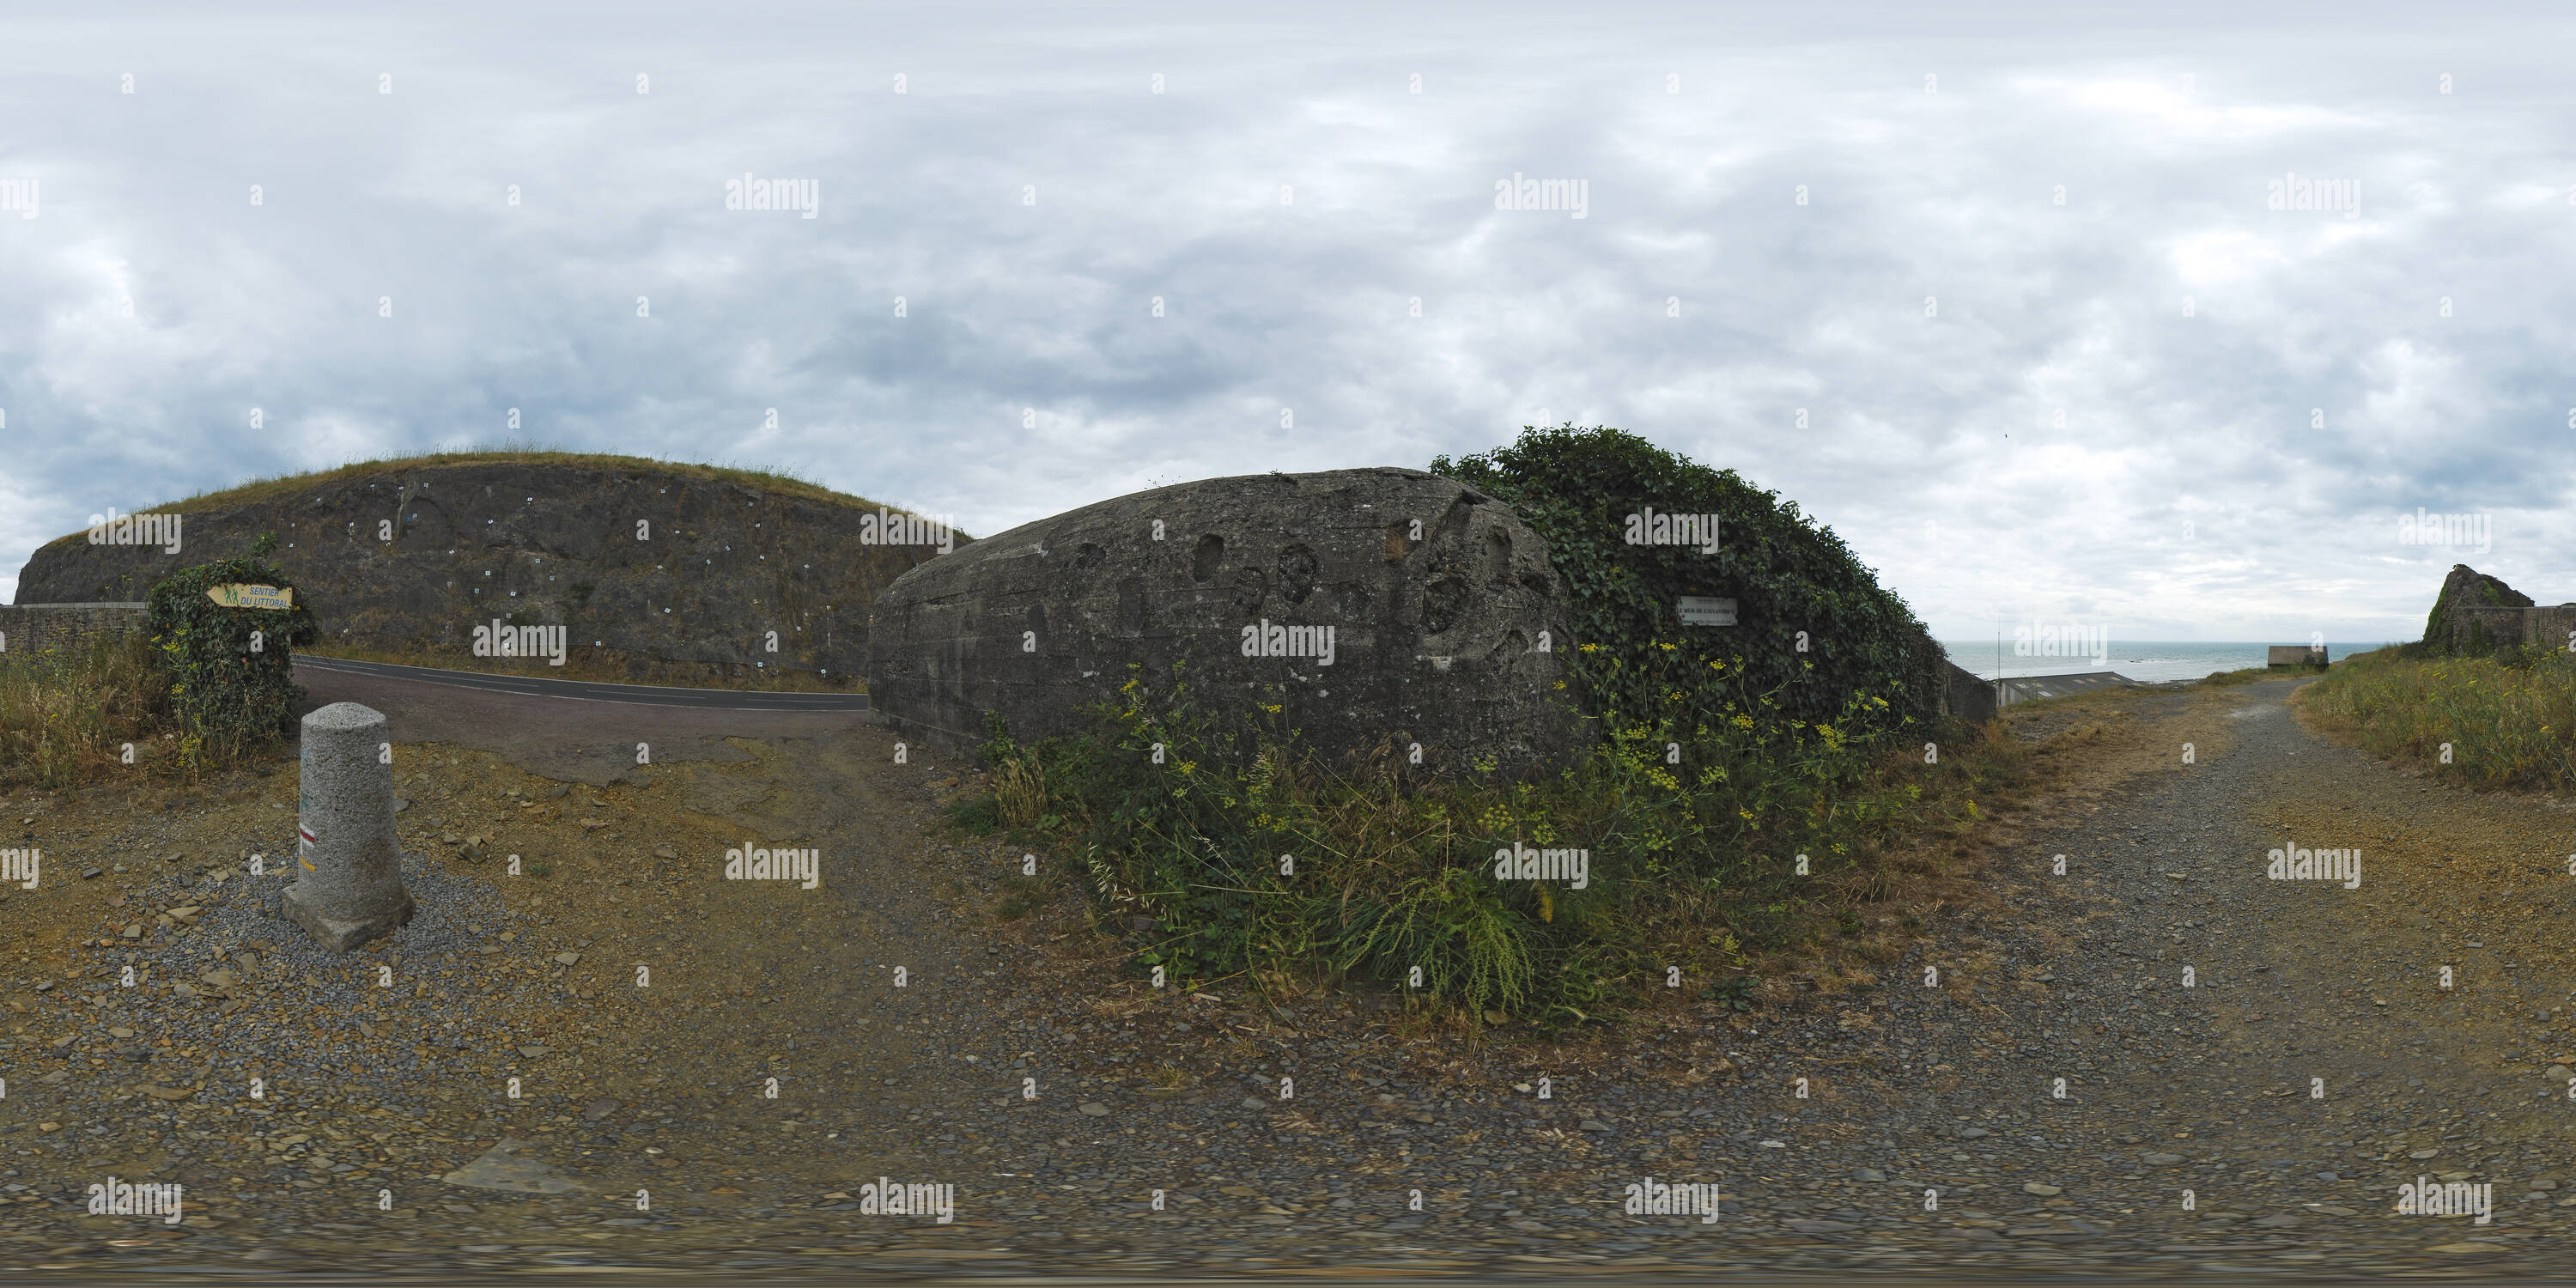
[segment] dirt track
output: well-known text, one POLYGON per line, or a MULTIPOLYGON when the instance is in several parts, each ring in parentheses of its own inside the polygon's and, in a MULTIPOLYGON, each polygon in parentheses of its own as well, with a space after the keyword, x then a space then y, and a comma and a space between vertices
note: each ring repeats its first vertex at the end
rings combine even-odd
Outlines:
POLYGON ((504 757, 573 778, 644 721, 711 716, 638 710, 559 724, 365 694, 396 715, 407 832, 457 890, 491 889, 515 938, 497 956, 444 940, 399 968, 439 985, 434 1009, 384 1005, 363 988, 399 941, 332 973, 300 967, 241 880, 178 892, 176 871, 223 861, 292 818, 293 774, 245 779, 150 815, 109 794, 9 806, 67 874, 117 854, 190 857, 16 895, 0 915, 23 929, 2 998, 15 1003, 0 1145, 24 1189, 0 1226, 0 1267, 197 1264, 408 1270, 594 1265, 893 1272, 1208 1272, 1340 1266, 1400 1274, 1739 1274, 1746 1270, 2383 1273, 2422 1267, 2563 1273, 2560 1164, 2567 1123, 2564 952, 2552 948, 2576 821, 2552 802, 2472 796, 2406 776, 2306 733, 2277 681, 2215 694, 2087 697, 2047 724, 2095 723, 2060 794, 2004 822, 1971 906, 1926 910, 1925 940, 1863 996, 1829 980, 1753 1017, 1650 1017, 1614 1044, 1459 1048, 1357 998, 1271 1007, 1230 987, 1212 1002, 1131 981, 1068 911, 1007 923, 989 915, 1018 856, 959 842, 934 819, 953 770, 891 763, 891 738, 868 726, 691 745, 689 730, 656 729, 656 765, 583 779, 560 797, 504 757), (202 928, 152 932, 154 951, 187 955, 265 937, 230 1011, 156 990, 96 989, 66 972, 124 955, 62 942, 135 915, 105 902, 121 890, 135 909, 207 899, 202 928), (212 1225, 78 1216, 59 1201, 116 1167, 214 1198, 212 1225), (435 1181, 507 1135, 596 1190, 576 1197, 493 1194, 435 1181), (2454 1172, 2495 1185, 2493 1223, 2391 1214, 2399 1181, 2454 1172), (753 839, 822 849, 820 889, 722 881, 722 850, 753 839), (848 1197, 877 1176, 954 1184, 954 1224, 859 1214, 848 1197), (2283 841, 2364 851, 2361 886, 2267 880, 2263 854, 2283 841), (285 1147, 233 1083, 242 1044, 258 1043, 310 1140, 285 1147), (1721 1220, 1621 1213, 1623 1185, 1723 1180, 1721 1220), (454 832, 548 862, 550 875, 510 879, 439 841, 454 832), (166 1118, 132 1086, 178 1080, 215 1068, 166 1118), (370 1006, 376 1038, 346 1035, 339 1008, 370 1006), (548 955, 579 939, 581 965, 552 971, 548 955), (628 985, 631 962, 655 964, 649 991, 628 985), (489 752, 415 738, 497 738, 489 752), (463 1044, 420 1039, 454 1022, 463 1044))

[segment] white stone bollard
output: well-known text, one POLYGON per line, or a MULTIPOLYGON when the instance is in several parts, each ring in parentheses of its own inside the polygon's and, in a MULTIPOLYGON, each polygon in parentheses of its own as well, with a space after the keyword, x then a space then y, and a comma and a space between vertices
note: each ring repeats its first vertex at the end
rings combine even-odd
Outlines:
POLYGON ((386 716, 361 704, 342 702, 320 708, 303 717, 300 769, 298 879, 282 893, 280 912, 327 947, 341 952, 388 933, 408 921, 415 907, 401 879, 391 768, 383 750, 388 747, 386 716))

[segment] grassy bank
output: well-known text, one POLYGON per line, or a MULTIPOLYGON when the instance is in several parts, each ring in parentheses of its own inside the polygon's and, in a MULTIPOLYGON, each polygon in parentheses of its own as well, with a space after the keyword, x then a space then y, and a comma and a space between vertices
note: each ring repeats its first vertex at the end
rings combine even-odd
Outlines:
POLYGON ((173 765, 178 725, 172 713, 169 679, 148 642, 136 633, 101 637, 66 649, 0 654, 0 791, 28 787, 59 789, 121 773, 150 772, 173 765), (130 742, 136 751, 135 765, 126 765, 123 751, 130 742))
POLYGON ((989 748, 997 794, 958 810, 973 831, 1008 830, 1059 859, 1109 932, 1129 938, 1139 973, 1160 966, 1176 984, 1241 975, 1284 990, 1365 979, 1486 1019, 1560 1029, 1665 993, 1674 966, 1693 996, 1726 1001, 1752 986, 1746 970, 1759 956, 1861 931, 1862 911, 1947 868, 1953 843, 1982 818, 1980 803, 2027 783, 2032 750, 1993 727, 1937 733, 1914 726, 1875 744, 1846 735, 1859 710, 1822 724, 1769 718, 1777 695, 1741 693, 1709 710, 1678 694, 1670 721, 1621 727, 1561 774, 1519 783, 1488 774, 1441 782, 1417 779, 1394 746, 1364 764, 1324 765, 1284 730, 1220 736, 1181 678, 1136 676, 1088 735, 1022 747, 1001 736, 989 748), (1522 846, 1584 854, 1583 882, 1496 877, 1496 852, 1522 846))
POLYGON ((2272 677, 2274 673, 2265 667, 2252 667, 2217 673, 2204 677, 2195 683, 2201 688, 2224 688, 2241 686, 2272 677))
POLYGON ((831 490, 790 470, 678 462, 651 458, 566 451, 554 446, 514 442, 456 450, 425 450, 398 452, 325 470, 260 476, 152 508, 191 513, 297 495, 320 483, 384 473, 391 468, 436 469, 480 465, 561 465, 608 469, 625 469, 707 481, 738 483, 779 494, 861 509, 876 509, 877 502, 831 490))
POLYGON ((2576 784, 2576 656, 2560 650, 2509 650, 2490 657, 2450 658, 2417 655, 2414 649, 2392 648, 2351 656, 2298 695, 2303 706, 2332 731, 2376 755, 2416 764, 2444 780, 2480 788, 2563 788, 2576 784))

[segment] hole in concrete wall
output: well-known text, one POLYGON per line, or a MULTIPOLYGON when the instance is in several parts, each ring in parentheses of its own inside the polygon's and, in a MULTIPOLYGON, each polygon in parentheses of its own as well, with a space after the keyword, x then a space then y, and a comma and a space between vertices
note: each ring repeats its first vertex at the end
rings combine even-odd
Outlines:
POLYGON ((1511 540, 1507 532, 1495 527, 1487 531, 1481 544, 1479 566, 1480 579, 1490 585, 1501 585, 1507 581, 1511 562, 1511 540))
POLYGON ((1248 566, 1240 569, 1235 578, 1235 591, 1233 602, 1238 609, 1247 613, 1257 611, 1265 600, 1268 592, 1268 578, 1261 570, 1248 566))
POLYGON ((1200 538, 1194 551, 1191 569, 1194 580, 1204 582, 1214 576, 1222 562, 1225 547, 1223 539, 1211 533, 1200 538))
POLYGON ((1086 542, 1081 545, 1074 561, 1074 566, 1077 571, 1088 571, 1098 566, 1105 557, 1105 549, 1097 544, 1086 542))
POLYGON ((1299 544, 1282 549, 1277 562, 1281 591, 1291 604, 1301 604, 1312 593, 1318 574, 1319 562, 1309 547, 1299 544))
POLYGON ((1467 539, 1471 523, 1470 507, 1463 498, 1452 503, 1439 519, 1434 536, 1435 546, 1443 550, 1453 552, 1467 539))
POLYGON ((1421 628, 1427 636, 1443 634, 1455 625, 1464 608, 1467 592, 1465 582, 1453 574, 1444 574, 1424 586, 1421 628))

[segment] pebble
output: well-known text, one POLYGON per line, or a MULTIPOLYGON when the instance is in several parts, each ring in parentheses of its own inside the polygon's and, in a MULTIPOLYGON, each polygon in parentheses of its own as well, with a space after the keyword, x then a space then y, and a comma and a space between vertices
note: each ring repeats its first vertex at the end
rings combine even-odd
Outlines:
MULTIPOLYGON (((2424 1247, 2445 1228, 2384 1219, 2402 1157, 2442 1141, 2476 1177, 2541 1176, 2554 1158, 2484 1141, 2469 1097, 2457 1137, 2419 1129, 2393 1074, 2443 1083, 2462 1070, 2381 1055, 2398 1008, 2331 1014, 2332 991, 2248 978, 2250 965, 2342 960, 2312 925, 2288 935, 2275 904, 2325 891, 2286 891, 2222 872, 2181 884, 2160 876, 2217 848, 2197 822, 2237 818, 2268 768, 2313 745, 2280 713, 2201 765, 2031 823, 2039 852, 2131 859, 2080 899, 1999 887, 2018 921, 1942 912, 1907 959, 1874 966, 1882 982, 1910 981, 1927 952, 1992 953, 1984 981, 1829 997, 1810 992, 1744 1016, 1639 1021, 1632 1062, 1577 1081, 1540 1046, 1503 1037, 1475 1050, 1387 1037, 1386 1017, 1323 1000, 1132 1001, 1112 970, 1047 966, 1036 924, 958 923, 976 970, 1027 963, 1028 988, 939 993, 944 967, 848 1003, 799 977, 722 995, 738 1051, 779 1054, 789 1102, 744 1104, 739 1123, 782 1135, 754 1138, 703 1107, 727 1092, 554 1094, 566 1130, 668 1177, 649 1216, 603 1198, 582 1220, 635 1222, 599 1249, 620 1264, 823 1267, 825 1239, 883 1269, 953 1272, 955 1262, 906 1250, 965 1253, 981 1272, 1137 1278, 1160 1266, 1178 1273, 1255 1272, 1534 1273, 1570 1280, 1609 1260, 1711 1273, 2165 1273, 2289 1254, 2323 1259, 2256 1264, 2366 1279, 2508 1250, 2542 1265, 2576 1213, 2534 1200, 2513 1208, 2514 1236, 2424 1247), (956 1180, 962 1223, 910 1226, 848 1210, 847 1175, 956 1180), (1718 1224, 1621 1214, 1621 1184, 1725 1179, 1728 1208, 1718 1224), (2343 1102, 2385 1112, 2365 1129, 2270 1091, 2268 1053, 2285 1040, 2305 1047, 2275 1081, 2305 1096, 2304 1067, 2349 1056, 2355 1067, 2326 1069, 2343 1102), (2321 1021, 2317 1032, 2212 1025, 2220 1006, 2321 1021), (1223 1102, 1224 1086, 1294 1074, 1298 1100, 1223 1102), (2182 995, 2167 978, 2186 960, 2168 934, 2187 934, 2206 991, 2182 995), (1122 1096, 1156 1098, 1132 1135, 1101 1122, 1122 1096), (1835 1095, 1792 1106, 1779 1087, 1822 1071, 1835 1095), (2185 1155, 2141 1147, 2171 1128, 2202 1161, 2175 1175, 2185 1155), (831 1161, 834 1179, 804 1186, 767 1173, 831 1161), (2210 1212, 2180 1213, 2172 1196, 2195 1187, 2210 1212), (1538 1073, 1557 1079, 1554 1103, 1528 1098, 1538 1073), (2057 1102, 2036 1089, 2063 1075, 2073 1094, 2057 1102), (1049 1098, 1023 1101, 1020 1077, 1037 1076, 1049 1098), (2184 923, 2226 918, 2232 939, 2184 923), (881 1050, 921 1053, 911 1066, 889 1066, 881 1050)), ((515 1196, 446 1216, 439 1248, 392 1236, 373 1245, 438 1262, 451 1246, 533 1267, 578 1242, 574 1209, 515 1196)), ((916 897, 900 882, 847 902, 852 963, 932 960, 926 920, 882 924, 916 897)), ((322 1003, 334 976, 272 939, 275 971, 246 966, 237 985, 271 1015, 308 974, 322 1003)), ((268 1188, 252 1231, 308 1222, 322 1192, 268 1188)), ((400 1022, 436 1034, 438 1018, 507 1016, 471 997, 400 1008, 400 1022)), ((474 934, 401 950, 427 966, 527 967, 460 955, 474 934)), ((933 844, 920 858, 931 871, 972 873, 983 854, 933 844)), ((2540 1063, 2526 1041, 2503 1066, 2521 1094, 2540 1063)), ((388 1169, 404 1203, 432 1213, 439 1194, 388 1169)), ((235 902, 209 901, 203 936, 235 930, 235 902)), ((291 1048, 299 1035, 270 1029, 253 1050, 291 1048)), ((500 1035, 478 1028, 474 1050, 503 1051, 500 1035)), ((502 925, 461 915, 483 937, 502 925)))

